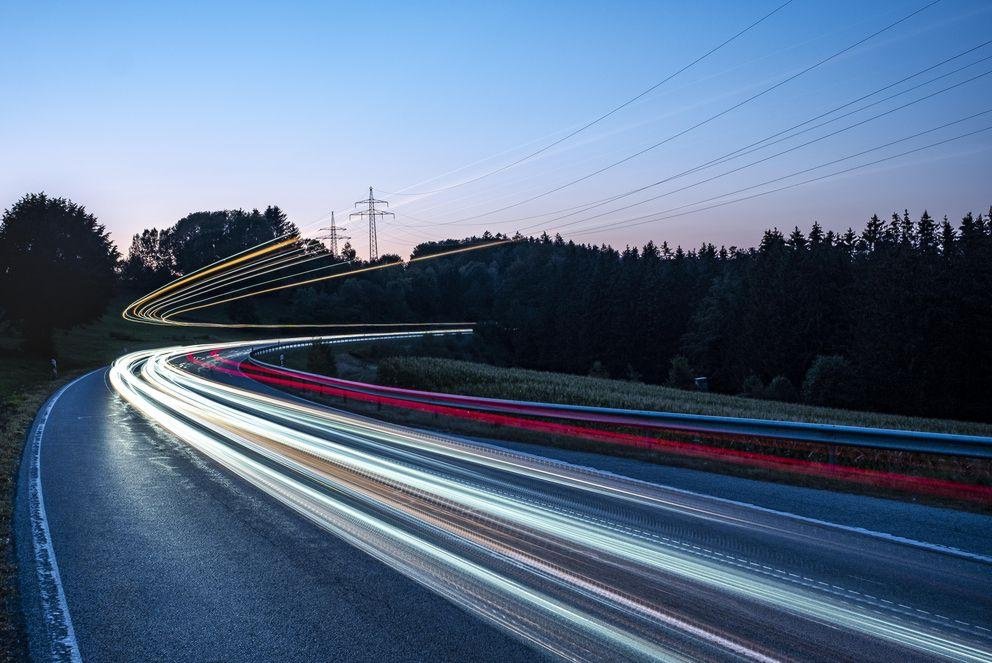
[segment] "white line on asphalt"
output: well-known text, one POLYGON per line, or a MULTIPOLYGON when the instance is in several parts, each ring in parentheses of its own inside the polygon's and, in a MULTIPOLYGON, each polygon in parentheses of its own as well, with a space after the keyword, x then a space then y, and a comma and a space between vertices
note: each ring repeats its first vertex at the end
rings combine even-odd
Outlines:
POLYGON ((579 463, 572 463, 561 459, 503 446, 497 443, 476 438, 463 438, 473 443, 503 451, 509 449, 522 455, 545 461, 569 466, 665 490, 742 507, 791 519, 905 545, 992 565, 992 556, 955 547, 915 539, 894 534, 820 519, 762 506, 752 503, 726 498, 669 485, 662 481, 656 482, 636 478, 614 471, 605 470, 579 463))
POLYGON ((31 440, 28 494, 33 548, 39 584, 39 592, 43 617, 51 642, 53 660, 80 663, 82 660, 71 619, 56 559, 46 513, 41 480, 41 444, 48 419, 58 400, 67 389, 97 371, 92 371, 63 386, 48 401, 36 419, 31 440))

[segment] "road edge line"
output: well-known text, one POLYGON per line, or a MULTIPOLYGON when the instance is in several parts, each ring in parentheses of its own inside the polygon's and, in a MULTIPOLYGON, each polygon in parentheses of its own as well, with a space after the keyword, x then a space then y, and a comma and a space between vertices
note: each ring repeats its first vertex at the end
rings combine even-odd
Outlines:
POLYGON ((64 385, 52 395, 39 411, 32 425, 30 436, 28 479, 27 492, 32 544, 38 581, 42 615, 50 641, 53 660, 66 660, 75 663, 81 663, 82 659, 68 607, 51 537, 44 500, 41 478, 41 445, 48 419, 59 399, 73 385, 96 372, 106 369, 100 368, 79 377, 64 385))

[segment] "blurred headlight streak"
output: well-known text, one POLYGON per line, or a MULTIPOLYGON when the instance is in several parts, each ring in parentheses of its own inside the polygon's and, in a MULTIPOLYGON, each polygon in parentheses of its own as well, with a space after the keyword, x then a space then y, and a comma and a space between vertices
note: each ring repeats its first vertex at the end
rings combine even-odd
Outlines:
POLYGON ((391 262, 374 263, 327 275, 303 277, 325 269, 348 265, 350 261, 340 262, 287 274, 262 281, 256 279, 301 265, 322 258, 334 258, 330 253, 308 253, 299 246, 301 239, 295 235, 252 248, 183 276, 129 304, 121 314, 128 321, 162 325, 239 328, 317 328, 340 327, 443 327, 469 323, 316 324, 278 324, 232 323, 176 320, 177 316, 249 298, 345 277, 492 247, 507 243, 512 240, 499 240, 475 244, 391 262), (235 284, 248 283, 232 289, 235 284))
MULTIPOLYGON (((148 418, 198 451, 326 529, 448 599, 553 654, 570 660, 832 659, 836 657, 992 661, 988 632, 982 624, 914 609, 896 586, 891 597, 845 586, 852 565, 866 575, 906 572, 915 581, 939 553, 820 525, 453 437, 431 434, 323 407, 274 391, 229 369, 214 370, 215 363, 244 357, 260 341, 172 348, 132 353, 115 361, 109 377, 116 392, 148 418)), ((948 593, 988 596, 988 564, 950 557, 951 568, 933 577, 948 593)))

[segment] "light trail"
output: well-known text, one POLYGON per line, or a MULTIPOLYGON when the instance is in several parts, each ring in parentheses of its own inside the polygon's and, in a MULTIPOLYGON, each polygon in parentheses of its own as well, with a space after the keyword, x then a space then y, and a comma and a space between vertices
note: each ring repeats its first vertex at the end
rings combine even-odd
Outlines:
MULTIPOLYGON (((572 660, 835 660, 839 658, 992 661, 991 615, 992 579, 988 565, 704 497, 451 436, 431 434, 320 406, 268 388, 234 370, 252 348, 272 342, 256 341, 136 352, 116 360, 109 374, 114 389, 144 415, 218 463, 316 523, 466 609, 557 656, 572 660)), ((437 332, 327 337, 328 342, 405 338, 437 332)))
MULTIPOLYGON (((230 374, 241 374, 279 389, 308 392, 440 416, 590 441, 606 445, 630 447, 666 454, 770 470, 777 472, 835 480, 870 487, 883 487, 916 495, 929 495, 986 505, 992 504, 992 487, 905 473, 908 464, 901 464, 902 472, 861 468, 795 457, 797 442, 730 435, 673 430, 662 423, 654 423, 608 414, 566 412, 551 405, 428 392, 341 380, 273 366, 227 360, 215 352, 211 355, 216 364, 212 370, 230 374), (726 446, 729 441, 746 442, 744 450, 726 446), (637 433, 617 431, 616 427, 641 430, 637 433), (610 425, 610 429, 596 428, 595 424, 610 425)), ((817 445, 800 445, 806 454, 816 454, 817 445)), ((202 361, 191 355, 186 359, 202 366, 202 361)))
POLYGON ((274 324, 204 322, 175 319, 180 315, 258 296, 354 275, 480 250, 509 243, 514 240, 499 240, 470 245, 409 259, 358 267, 345 272, 306 278, 302 277, 315 272, 351 263, 347 261, 290 274, 232 289, 231 286, 289 268, 329 254, 286 256, 295 253, 298 249, 269 255, 301 241, 297 235, 250 248, 225 260, 221 260, 176 280, 130 303, 121 314, 128 321, 162 325, 222 328, 257 329, 380 327, 431 327, 446 328, 471 324, 462 322, 374 323, 296 323, 274 324), (221 293, 203 296, 220 288, 225 288, 221 293), (279 285, 270 285, 285 280, 292 282, 279 285))
POLYGON ((304 249, 300 247, 280 254, 276 254, 232 269, 205 281, 182 289, 163 298, 154 300, 140 309, 142 314, 154 315, 175 302, 185 301, 194 296, 214 291, 226 285, 252 279, 262 274, 289 268, 301 263, 330 256, 323 254, 308 256, 303 255, 304 249))
MULTIPOLYGON (((337 279, 357 274, 371 272, 398 266, 422 262, 444 257, 478 250, 509 243, 512 240, 506 240, 474 245, 404 260, 400 260, 388 263, 375 264, 354 269, 347 272, 309 278, 289 284, 265 288, 248 293, 227 297, 211 303, 194 306, 187 306, 169 313, 161 318, 164 322, 170 322, 176 316, 248 298, 321 282, 337 279)), ((291 327, 294 325, 285 325, 291 327)))
POLYGON ((148 302, 155 300, 167 293, 187 285, 191 282, 217 272, 254 259, 285 247, 298 241, 297 235, 286 238, 282 238, 265 245, 261 245, 260 248, 252 247, 240 253, 221 260, 175 280, 132 302, 122 313, 122 317, 131 321, 140 322, 147 321, 140 316, 132 313, 137 309, 148 302))
MULTIPOLYGON (((229 289, 217 294, 204 297, 199 297, 191 301, 187 298, 179 299, 156 307, 152 313, 165 321, 179 309, 185 307, 209 307, 217 299, 222 299, 231 295, 274 283, 288 280, 297 279, 309 274, 350 264, 353 261, 344 261, 276 277, 237 288, 229 289)), ((249 280, 253 281, 260 276, 285 269, 285 267, 279 267, 252 275, 249 280)), ((309 262, 310 259, 300 259, 291 266, 295 267, 302 263, 309 262)), ((228 285, 236 284, 242 280, 239 279, 228 285)))

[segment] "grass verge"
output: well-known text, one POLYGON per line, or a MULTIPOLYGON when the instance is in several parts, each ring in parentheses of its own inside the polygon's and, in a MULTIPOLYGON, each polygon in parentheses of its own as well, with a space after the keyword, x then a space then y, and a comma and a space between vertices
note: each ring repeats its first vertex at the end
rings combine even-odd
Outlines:
POLYGON ((992 424, 921 418, 837 409, 685 390, 634 382, 493 366, 467 361, 426 357, 397 357, 379 360, 377 378, 380 384, 495 398, 682 413, 811 422, 934 432, 992 436, 992 424))
MULTIPOLYGON (((308 391, 302 395, 330 405, 401 424, 483 438, 508 440, 632 458, 644 461, 796 485, 916 501, 985 512, 989 508, 970 499, 922 493, 887 482, 885 473, 953 481, 965 485, 992 486, 992 463, 978 459, 937 456, 790 441, 734 436, 701 436, 690 433, 659 433, 664 439, 703 445, 714 452, 725 448, 730 456, 713 452, 707 458, 661 448, 645 449, 563 435, 389 407, 308 391), (737 452, 819 463, 837 471, 829 475, 732 462, 731 456, 737 452), (881 472, 871 481, 844 476, 844 468, 881 472)), ((640 409, 820 422, 959 433, 990 434, 992 425, 883 415, 686 391, 645 384, 516 369, 499 368, 467 361, 434 358, 391 356, 369 360, 358 347, 336 355, 337 377, 403 387, 490 397, 640 409)), ((286 352, 286 367, 321 372, 308 365, 305 351, 286 352)), ((639 433, 635 429, 620 429, 616 432, 639 433)))
POLYGON ((26 660, 27 652, 18 589, 16 562, 12 545, 12 519, 17 473, 27 432, 39 408, 56 389, 89 370, 108 364, 126 351, 185 343, 196 343, 237 338, 234 334, 204 334, 200 330, 137 324, 124 321, 119 313, 134 296, 122 294, 100 319, 88 325, 56 333, 54 340, 60 371, 59 379, 52 379, 48 357, 25 355, 20 349, 21 339, 13 333, 0 334, 0 662, 26 660))
POLYGON ((0 662, 27 660, 27 652, 19 600, 18 581, 12 534, 13 529, 12 518, 17 474, 27 433, 39 409, 52 392, 85 372, 78 370, 64 375, 58 379, 34 383, 6 396, 0 404, 0 498, 0 531, 4 532, 0 540, 0 628, 0 662))

